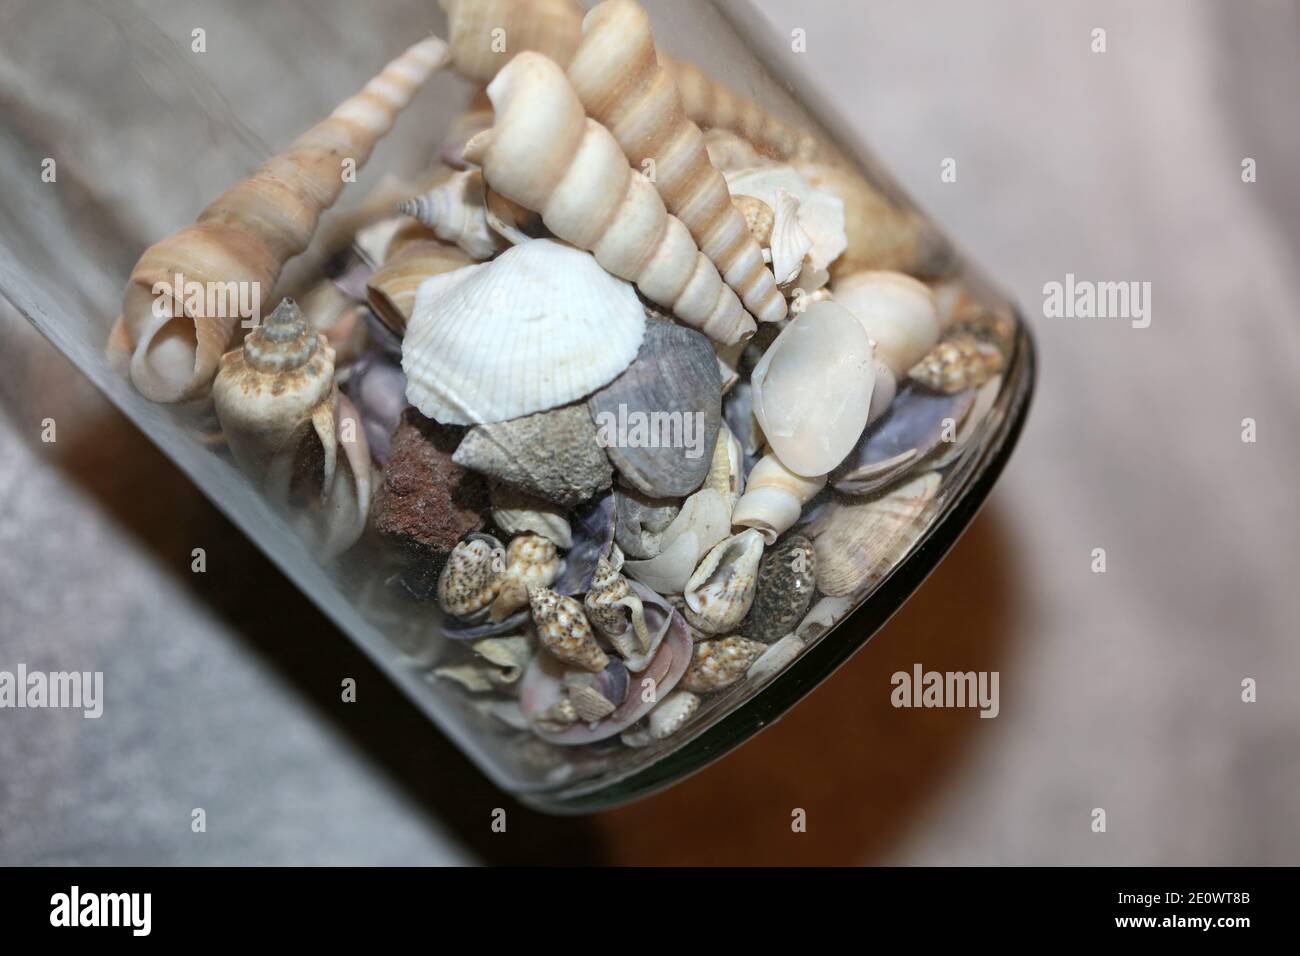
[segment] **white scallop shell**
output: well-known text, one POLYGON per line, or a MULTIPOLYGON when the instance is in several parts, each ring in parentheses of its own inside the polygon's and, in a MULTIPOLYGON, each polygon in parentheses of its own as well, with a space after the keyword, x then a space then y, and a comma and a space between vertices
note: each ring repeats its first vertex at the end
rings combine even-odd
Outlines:
POLYGON ((857 442, 867 422, 875 376, 872 345, 857 318, 836 301, 825 300, 813 303, 791 321, 764 354, 752 373, 754 412, 772 450, 786 468, 797 475, 809 478, 824 475, 840 463, 857 442))
POLYGON ((772 165, 725 172, 725 176, 731 195, 748 195, 762 200, 772 207, 777 217, 773 240, 774 271, 779 282, 782 278, 781 270, 776 269, 776 232, 781 226, 780 191, 786 192, 798 202, 797 213, 799 226, 812 242, 808 254, 813 270, 825 269, 842 254, 847 246, 844 203, 832 193, 814 187, 795 169, 787 165, 772 165))
POLYGON ((407 378, 406 398, 426 416, 444 424, 485 424, 509 420, 569 403, 612 381, 633 361, 645 330, 645 312, 631 284, 606 273, 590 254, 555 241, 538 239, 509 248, 495 260, 432 278, 421 285, 402 346, 402 366, 407 378))
POLYGON ((798 278, 803 268, 805 259, 814 247, 813 239, 803 227, 799 219, 800 203, 798 198, 783 188, 777 187, 776 194, 775 218, 769 245, 771 256, 771 266, 778 284, 783 286, 798 278))

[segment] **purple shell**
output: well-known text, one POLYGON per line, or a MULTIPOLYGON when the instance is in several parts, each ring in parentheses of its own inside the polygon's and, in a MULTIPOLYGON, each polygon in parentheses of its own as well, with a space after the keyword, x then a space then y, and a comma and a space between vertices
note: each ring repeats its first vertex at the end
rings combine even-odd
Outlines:
POLYGON ((374 351, 368 353, 352 365, 343 390, 360 411, 367 440, 374 460, 382 466, 388 459, 391 437, 407 404, 405 393, 406 381, 400 365, 385 353, 374 351))
POLYGON ((524 628, 529 620, 529 609, 524 609, 499 622, 465 623, 448 618, 441 623, 440 628, 444 636, 454 641, 469 641, 504 634, 524 628))
POLYGON ((573 546, 566 555, 564 571, 551 587, 559 593, 569 597, 589 591, 599 557, 610 555, 614 536, 615 516, 615 504, 612 489, 606 491, 574 510, 571 522, 573 546))

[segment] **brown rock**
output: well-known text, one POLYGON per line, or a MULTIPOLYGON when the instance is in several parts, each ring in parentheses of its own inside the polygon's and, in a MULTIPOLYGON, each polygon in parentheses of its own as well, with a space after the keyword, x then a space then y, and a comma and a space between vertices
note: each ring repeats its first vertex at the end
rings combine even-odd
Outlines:
POLYGON ((486 482, 482 477, 454 463, 451 457, 464 434, 464 429, 440 424, 424 417, 413 408, 406 408, 392 437, 390 453, 372 509, 375 530, 396 545, 417 555, 443 558, 463 535, 483 527, 489 504, 486 482))

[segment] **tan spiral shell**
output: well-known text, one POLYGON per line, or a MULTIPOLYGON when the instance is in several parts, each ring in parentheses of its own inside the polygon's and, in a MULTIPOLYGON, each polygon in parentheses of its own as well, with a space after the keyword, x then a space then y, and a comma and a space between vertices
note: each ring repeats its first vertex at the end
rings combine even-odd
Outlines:
POLYGON ((466 157, 481 164, 487 185, 507 198, 541 214, 544 223, 560 239, 592 253, 600 265, 614 275, 635 283, 648 299, 671 308, 677 318, 724 344, 752 335, 754 324, 708 259, 698 250, 684 224, 668 213, 660 196, 644 177, 633 172, 609 131, 584 115, 582 104, 557 64, 540 54, 524 51, 502 70, 487 88, 497 114, 494 128, 474 138, 466 148, 466 157))
POLYGON ((440 0, 449 22, 449 44, 453 67, 461 76, 483 83, 490 81, 517 53, 528 50, 537 51, 562 64, 567 63, 579 41, 584 7, 576 0, 440 0))
POLYGON ((710 162, 701 131, 686 115, 673 77, 658 64, 648 15, 634 0, 607 0, 591 10, 583 21, 583 37, 567 71, 587 113, 609 129, 632 164, 642 170, 653 164, 653 181, 669 210, 681 219, 705 255, 718 267, 724 281, 735 290, 748 310, 760 321, 776 321, 786 316, 786 305, 739 210, 733 204, 724 177, 710 162))
POLYGON ((236 289, 235 283, 256 287, 264 303, 270 296, 285 262, 309 246, 321 212, 333 204, 343 187, 342 162, 351 158, 359 168, 423 83, 446 61, 446 45, 434 36, 415 44, 327 117, 210 204, 193 224, 149 247, 134 267, 123 296, 122 317, 131 345, 130 373, 133 384, 145 397, 157 402, 179 401, 207 394, 239 316, 225 307, 216 315, 206 315, 207 304, 166 294, 178 273, 185 281, 236 289))

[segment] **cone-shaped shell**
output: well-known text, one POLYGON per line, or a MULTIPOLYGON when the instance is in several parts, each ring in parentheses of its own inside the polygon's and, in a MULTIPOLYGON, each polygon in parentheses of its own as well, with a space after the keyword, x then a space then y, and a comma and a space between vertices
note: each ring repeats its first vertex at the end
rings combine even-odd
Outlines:
POLYGON ((426 192, 401 202, 397 211, 415 219, 433 230, 439 239, 452 243, 476 261, 489 259, 507 246, 508 242, 491 228, 488 221, 487 200, 481 170, 459 171, 426 192))
POLYGON ((875 376, 871 344, 860 323, 844 307, 832 301, 817 301, 795 317, 766 351, 751 375, 755 414, 771 448, 790 471, 807 478, 828 474, 850 451, 866 426, 875 376))
POLYGON ((569 77, 588 114, 608 129, 634 167, 641 169, 648 159, 653 162, 655 186, 670 212, 681 219, 705 256, 710 259, 747 308, 760 322, 784 319, 787 307, 739 210, 733 204, 724 177, 710 162, 701 131, 687 116, 672 76, 658 64, 648 14, 632 0, 607 0, 591 10, 583 20, 583 38, 569 65, 569 77))
POLYGON ((465 78, 481 83, 489 82, 518 52, 534 49, 563 65, 569 61, 580 39, 583 8, 579 0, 440 0, 449 22, 449 42, 453 68, 465 78))
POLYGON ((582 604, 575 600, 543 587, 533 587, 527 592, 540 645, 558 659, 593 672, 603 670, 609 663, 608 657, 596 642, 592 628, 585 616, 582 604))
POLYGON ((766 644, 738 635, 719 639, 698 642, 695 646, 691 664, 679 685, 684 690, 697 694, 706 694, 728 687, 745 676, 749 668, 768 649, 766 644))
POLYGON ((575 401, 614 379, 634 360, 644 335, 645 312, 631 285, 606 273, 589 254, 550 240, 533 240, 511 248, 494 260, 423 284, 402 347, 402 365, 407 378, 407 399, 426 416, 448 425, 501 422, 575 401))
POLYGON ((131 342, 130 375, 137 390, 154 402, 176 402, 207 394, 240 315, 230 302, 231 296, 255 295, 258 309, 270 297, 285 262, 308 247, 322 211, 332 205, 343 188, 342 162, 349 158, 359 168, 422 84, 446 61, 446 45, 433 36, 411 47, 353 97, 343 102, 331 115, 210 204, 194 223, 146 250, 134 268, 123 297, 122 322, 131 342), (206 293, 200 297, 187 294, 193 282, 206 293), (186 290, 175 289, 176 276, 181 276, 186 290))
POLYGON ((608 272, 635 283, 649 300, 670 308, 679 319, 721 342, 735 342, 753 333, 755 325, 711 262, 699 251, 684 224, 669 214, 651 182, 632 169, 609 131, 584 115, 582 105, 561 69, 544 56, 525 52, 514 59, 487 88, 497 113, 494 127, 467 144, 466 156, 483 166, 483 176, 493 191, 539 214, 554 235, 592 253, 608 272))

